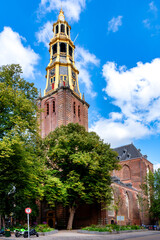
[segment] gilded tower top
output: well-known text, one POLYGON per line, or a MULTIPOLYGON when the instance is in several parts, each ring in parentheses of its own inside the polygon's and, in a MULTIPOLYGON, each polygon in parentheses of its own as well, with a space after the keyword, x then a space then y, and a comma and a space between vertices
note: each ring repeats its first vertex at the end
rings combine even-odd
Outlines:
POLYGON ((64 13, 62 9, 63 8, 61 8, 58 18, 60 21, 65 21, 64 13))
POLYGON ((75 47, 73 42, 70 37, 70 32, 71 28, 67 22, 68 21, 65 21, 64 13, 61 8, 58 18, 57 22, 53 24, 53 30, 54 34, 49 44, 50 60, 50 61, 46 69, 47 71, 47 77, 46 88, 43 95, 47 95, 55 91, 59 88, 63 86, 69 87, 75 94, 81 98, 81 94, 79 90, 78 77, 79 72, 76 67, 75 65, 74 58, 74 53, 75 47))

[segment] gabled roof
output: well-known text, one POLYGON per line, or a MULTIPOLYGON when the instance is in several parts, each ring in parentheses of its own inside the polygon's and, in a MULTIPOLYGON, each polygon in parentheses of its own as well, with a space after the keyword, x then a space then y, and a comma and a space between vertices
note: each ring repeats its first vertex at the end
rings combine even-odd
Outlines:
POLYGON ((112 149, 118 153, 118 157, 120 161, 125 160, 133 159, 134 158, 138 158, 144 156, 140 153, 140 149, 139 151, 131 142, 131 144, 122 146, 114 149, 112 149))

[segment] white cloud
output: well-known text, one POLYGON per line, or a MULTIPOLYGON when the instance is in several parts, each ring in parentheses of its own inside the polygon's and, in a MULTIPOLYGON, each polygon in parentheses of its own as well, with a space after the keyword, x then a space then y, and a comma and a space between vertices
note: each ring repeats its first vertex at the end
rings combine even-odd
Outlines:
POLYGON ((58 10, 58 11, 62 8, 66 17, 68 21, 75 21, 77 22, 79 20, 80 14, 84 9, 85 7, 85 0, 61 0, 63 1, 57 0, 41 0, 39 7, 40 14, 45 14, 52 11, 58 10))
POLYGON ((49 47, 49 44, 50 40, 53 36, 53 23, 49 21, 45 23, 44 26, 41 27, 39 31, 39 32, 36 33, 36 36, 38 40, 38 43, 43 42, 46 47, 49 47))
POLYGON ((142 21, 144 25, 147 29, 151 30, 155 33, 152 33, 151 37, 152 36, 159 34, 160 25, 159 24, 157 21, 158 13, 158 9, 155 4, 153 0, 152 2, 149 3, 149 11, 151 14, 152 15, 142 21))
POLYGON ((96 95, 96 94, 92 89, 92 84, 93 86, 91 79, 91 75, 89 70, 94 66, 98 66, 100 61, 99 60, 94 54, 92 54, 87 50, 79 46, 76 47, 75 56, 75 62, 77 69, 78 67, 79 73, 79 81, 82 83, 84 83, 88 94, 92 97, 95 97, 96 95))
POLYGON ((122 18, 124 17, 120 16, 116 17, 118 18, 113 17, 108 23, 108 31, 116 32, 120 29, 119 28, 122 24, 122 18))
POLYGON ((149 19, 145 19, 144 21, 143 19, 143 23, 146 28, 150 29, 151 28, 151 24, 149 19))
POLYGON ((150 11, 151 11, 155 14, 156 14, 158 10, 154 2, 155 1, 153 1, 149 3, 149 7, 150 11))
POLYGON ((34 78, 35 71, 35 67, 37 64, 39 59, 39 55, 34 52, 31 48, 30 46, 26 47, 24 46, 22 42, 26 40, 16 32, 15 32, 9 27, 4 27, 4 29, 0 34, 0 65, 13 64, 13 63, 17 64, 21 64, 23 72, 23 76, 27 78, 34 78))
POLYGON ((159 78, 160 74, 160 59, 158 58, 149 63, 144 63, 139 62, 136 67, 127 70, 125 66, 118 67, 114 62, 107 62, 103 67, 103 75, 105 79, 107 84, 103 91, 109 96, 113 99, 113 104, 119 107, 120 111, 111 113, 109 119, 100 118, 96 123, 95 121, 91 127, 92 131, 93 130, 100 134, 100 135, 105 141, 110 142, 113 146, 125 144, 134 140, 135 139, 139 139, 151 134, 160 133, 160 82, 159 78))
POLYGON ((101 117, 97 122, 94 122, 89 130, 92 131, 96 132, 101 138, 105 140, 105 142, 110 143, 112 147, 114 147, 127 144, 131 142, 132 142, 133 139, 136 139, 141 138, 150 134, 150 132, 147 127, 146 127, 142 124, 131 119, 127 119, 124 121, 120 121, 119 116, 117 119, 113 118, 107 119, 101 117))
POLYGON ((160 163, 155 164, 153 165, 154 169, 154 171, 159 169, 160 167, 160 163))

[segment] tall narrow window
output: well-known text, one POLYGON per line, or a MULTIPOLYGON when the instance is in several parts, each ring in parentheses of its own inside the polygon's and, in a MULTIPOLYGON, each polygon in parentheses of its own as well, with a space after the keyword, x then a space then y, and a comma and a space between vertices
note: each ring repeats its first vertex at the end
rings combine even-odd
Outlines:
POLYGON ((129 219, 129 214, 130 210, 129 207, 130 209, 129 202, 129 197, 127 191, 125 194, 126 202, 127 216, 129 219))
POLYGON ((74 101, 73 106, 73 111, 75 115, 76 113, 76 106, 74 105, 76 105, 74 101))
POLYGON ((69 35, 69 29, 67 25, 67 35, 69 35))
POLYGON ((53 56, 56 52, 57 54, 57 44, 58 43, 54 44, 52 48, 53 50, 53 56))
POLYGON ((78 117, 80 117, 80 106, 78 106, 78 117))
POLYGON ((136 196, 137 202, 137 206, 139 210, 140 208, 140 202, 139 195, 136 196))
POLYGON ((69 44, 69 54, 72 58, 72 48, 69 44))
POLYGON ((49 103, 47 103, 47 115, 49 115, 49 103))
POLYGON ((65 25, 63 24, 61 24, 61 32, 64 33, 65 31, 65 25))
POLYGON ((149 167, 148 165, 147 170, 147 188, 148 202, 150 208, 151 204, 151 194, 150 196, 151 187, 149 181, 149 170, 150 172, 149 167))
POLYGON ((53 101, 53 112, 55 112, 55 101, 53 101))
POLYGON ((60 52, 62 52, 66 53, 66 44, 65 43, 61 43, 60 46, 60 52))
POLYGON ((108 216, 113 217, 115 216, 114 203, 114 198, 113 189, 111 192, 112 196, 112 200, 111 201, 110 206, 108 206, 108 216))
POLYGON ((59 26, 57 24, 56 29, 56 34, 57 34, 59 30, 59 26))

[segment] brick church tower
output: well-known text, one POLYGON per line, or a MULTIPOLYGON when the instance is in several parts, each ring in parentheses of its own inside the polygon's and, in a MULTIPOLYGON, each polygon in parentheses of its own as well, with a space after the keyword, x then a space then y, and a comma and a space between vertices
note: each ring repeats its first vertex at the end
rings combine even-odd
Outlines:
POLYGON ((43 97, 40 96, 38 100, 38 107, 42 110, 40 114, 40 127, 42 139, 46 136, 57 127, 73 122, 74 123, 78 123, 83 126, 88 130, 88 111, 89 105, 81 95, 79 88, 78 77, 79 72, 75 65, 74 57, 74 53, 75 47, 73 42, 70 37, 70 32, 71 28, 65 20, 64 14, 61 8, 58 18, 57 22, 53 24, 53 31, 54 35, 49 44, 50 61, 46 69, 47 73, 46 78, 46 86, 43 97))

